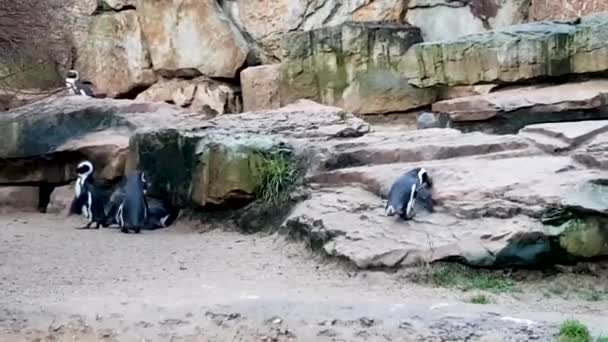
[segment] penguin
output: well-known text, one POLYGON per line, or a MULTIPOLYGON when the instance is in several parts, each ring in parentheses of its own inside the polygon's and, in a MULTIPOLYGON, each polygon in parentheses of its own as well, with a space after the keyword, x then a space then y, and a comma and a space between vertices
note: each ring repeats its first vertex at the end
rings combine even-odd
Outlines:
MULTIPOLYGON (((179 209, 173 206, 167 201, 158 199, 145 195, 146 202, 148 206, 148 216, 145 224, 141 229, 152 230, 169 227, 176 219, 179 214, 179 209)), ((102 225, 105 229, 111 225, 119 224, 118 210, 125 196, 124 185, 114 191, 109 201, 107 211, 105 223, 102 225)), ((146 181, 145 185, 146 189, 148 184, 146 181)))
POLYGON ((75 70, 69 70, 65 78, 66 86, 70 91, 74 95, 79 95, 84 96, 93 97, 93 93, 89 84, 91 83, 80 81, 79 72, 75 70))
POLYGON ((166 201, 162 201, 154 198, 147 198, 148 208, 148 219, 146 223, 146 229, 152 230, 160 228, 164 228, 169 226, 176 220, 179 213, 179 209, 174 207, 166 201))
POLYGON ((74 214, 81 215, 90 221, 81 229, 88 229, 94 223, 96 223, 96 230, 105 220, 105 214, 104 201, 101 190, 96 185, 93 179, 94 168, 92 163, 89 161, 83 161, 76 167, 77 178, 74 190, 75 194, 74 198, 70 207, 70 214, 74 214))
POLYGON ((139 171, 133 171, 128 174, 126 178, 126 182, 124 186, 124 195, 121 202, 116 211, 116 219, 123 233, 129 233, 129 230, 133 230, 136 233, 140 233, 141 230, 145 225, 148 218, 148 207, 145 193, 147 190, 147 183, 144 172, 139 171))
POLYGON ((423 168, 414 168, 401 175, 392 185, 389 192, 387 202, 385 208, 385 212, 386 216, 393 216, 397 213, 403 220, 408 220, 412 218, 414 214, 414 208, 417 199, 421 199, 427 210, 434 211, 432 195, 430 190, 432 186, 432 181, 427 171, 423 168))

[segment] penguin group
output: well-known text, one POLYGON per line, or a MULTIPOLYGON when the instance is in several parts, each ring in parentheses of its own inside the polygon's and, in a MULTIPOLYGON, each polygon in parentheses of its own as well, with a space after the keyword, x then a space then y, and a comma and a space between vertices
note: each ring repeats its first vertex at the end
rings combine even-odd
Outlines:
POLYGON ((132 231, 139 234, 142 230, 152 230, 167 227, 174 222, 179 214, 179 209, 174 207, 167 200, 161 200, 147 196, 148 182, 143 171, 133 171, 128 173, 123 181, 112 189, 108 190, 96 183, 93 177, 94 173, 93 164, 89 161, 82 161, 76 168, 77 178, 74 189, 74 197, 70 209, 70 214, 80 215, 88 221, 86 225, 79 229, 89 229, 94 223, 97 230, 101 226, 106 228, 116 224, 124 234, 132 231))
POLYGON ((434 212, 434 203, 431 190, 433 185, 432 180, 425 168, 415 168, 407 171, 397 178, 390 188, 387 202, 385 208, 385 212, 386 216, 392 216, 397 215, 404 220, 409 220, 413 218, 415 205, 419 199, 427 211, 434 212))

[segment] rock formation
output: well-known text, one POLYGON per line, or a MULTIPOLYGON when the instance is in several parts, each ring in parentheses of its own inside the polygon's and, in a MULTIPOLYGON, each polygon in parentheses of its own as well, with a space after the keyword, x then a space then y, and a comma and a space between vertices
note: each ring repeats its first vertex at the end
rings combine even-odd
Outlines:
POLYGON ((411 77, 415 77, 418 68, 411 46, 422 41, 420 30, 416 27, 397 25, 381 25, 374 23, 360 23, 350 22, 345 24, 301 33, 294 33, 287 36, 284 41, 280 80, 280 96, 282 105, 301 98, 312 99, 325 104, 341 107, 358 114, 383 113, 403 111, 432 103, 436 97, 436 91, 432 89, 419 89, 411 86, 408 82, 411 77))

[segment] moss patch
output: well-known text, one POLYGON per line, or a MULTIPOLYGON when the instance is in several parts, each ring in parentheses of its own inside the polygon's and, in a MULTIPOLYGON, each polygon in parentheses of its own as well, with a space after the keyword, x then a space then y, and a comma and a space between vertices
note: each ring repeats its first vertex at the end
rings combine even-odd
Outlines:
POLYGON ((479 270, 468 268, 466 266, 455 264, 445 264, 430 267, 410 277, 415 282, 426 283, 441 287, 460 289, 461 291, 480 290, 496 293, 505 293, 519 291, 516 282, 502 272, 496 272, 485 270, 479 270))

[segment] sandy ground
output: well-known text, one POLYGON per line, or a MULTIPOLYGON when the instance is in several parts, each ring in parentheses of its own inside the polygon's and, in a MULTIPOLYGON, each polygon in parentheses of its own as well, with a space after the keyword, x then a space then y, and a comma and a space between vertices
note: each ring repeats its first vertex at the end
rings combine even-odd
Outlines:
POLYGON ((575 288, 600 282, 607 284, 607 277, 571 274, 547 277, 539 273, 527 278, 522 293, 491 295, 496 303, 484 305, 468 304, 471 293, 411 283, 403 272, 361 271, 312 253, 299 243, 287 242, 280 236, 246 235, 221 229, 194 231, 192 223, 179 222, 169 229, 126 235, 115 229, 75 230, 83 222, 77 217, 69 218, 47 214, 5 214, 0 217, 0 341, 507 341, 553 341, 558 323, 567 318, 576 318, 588 324, 595 335, 608 334, 605 321, 608 316, 608 301, 601 299, 589 301, 547 293, 549 286, 561 284, 575 288))

